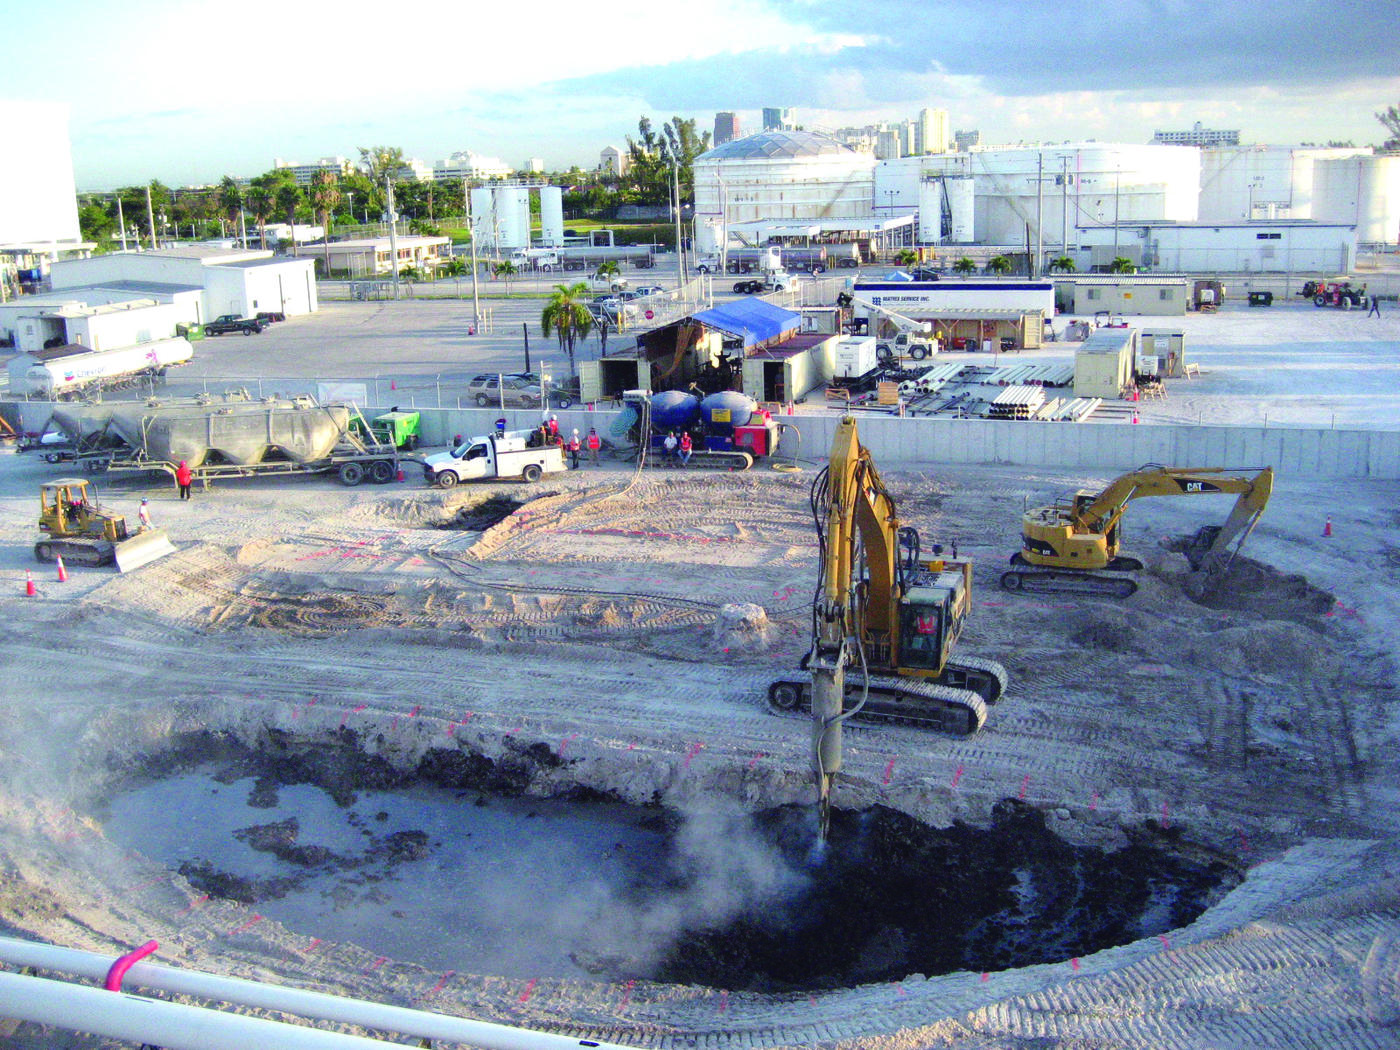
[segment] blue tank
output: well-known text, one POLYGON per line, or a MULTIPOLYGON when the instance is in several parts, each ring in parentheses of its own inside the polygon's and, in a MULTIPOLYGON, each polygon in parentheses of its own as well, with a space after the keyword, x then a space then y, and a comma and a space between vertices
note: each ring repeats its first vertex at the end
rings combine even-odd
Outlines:
POLYGON ((731 435, 733 427, 747 425, 757 408, 757 403, 744 394, 733 391, 723 391, 706 396, 700 403, 701 415, 710 432, 716 435, 731 435))
POLYGON ((693 395, 678 389, 656 393, 651 400, 651 416, 653 428, 663 430, 678 428, 689 428, 700 414, 700 401, 693 395))

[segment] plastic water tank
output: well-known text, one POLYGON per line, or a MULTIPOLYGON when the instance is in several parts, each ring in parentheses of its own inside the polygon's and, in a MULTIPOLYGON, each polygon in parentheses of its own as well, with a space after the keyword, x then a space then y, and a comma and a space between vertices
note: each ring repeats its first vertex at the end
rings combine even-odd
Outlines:
POLYGON ((732 391, 723 391, 706 396, 700 404, 701 416, 712 433, 719 435, 731 434, 733 427, 747 424, 757 408, 757 403, 744 394, 732 391))
POLYGON ((656 393, 651 400, 651 415, 653 428, 661 430, 688 427, 693 424, 700 412, 700 401, 693 395, 684 391, 672 390, 656 393))

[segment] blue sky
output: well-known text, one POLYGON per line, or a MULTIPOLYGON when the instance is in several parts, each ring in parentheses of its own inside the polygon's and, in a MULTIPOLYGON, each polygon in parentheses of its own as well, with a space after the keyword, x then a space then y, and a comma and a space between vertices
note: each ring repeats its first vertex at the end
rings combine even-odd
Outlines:
POLYGON ((638 117, 693 117, 708 130, 718 109, 739 111, 745 131, 757 130, 759 108, 786 104, 807 127, 825 128, 911 117, 923 106, 946 108, 954 128, 978 128, 985 142, 1095 140, 1147 141, 1156 128, 1240 127, 1245 141, 1284 143, 1337 139, 1372 145, 1384 137, 1373 113, 1400 100, 1400 2, 1385 0, 1235 4, 1096 0, 1001 3, 989 0, 701 0, 682 5, 660 0, 533 0, 520 4, 425 0, 403 5, 293 0, 132 0, 117 6, 88 0, 10 5, 1 23, 10 42, 0 96, 68 103, 77 186, 91 190, 158 179, 177 186, 266 171, 277 157, 306 162, 327 155, 358 156, 358 146, 392 145, 428 163, 464 148, 518 165, 535 155, 554 168, 595 165, 600 148, 635 134, 638 117))

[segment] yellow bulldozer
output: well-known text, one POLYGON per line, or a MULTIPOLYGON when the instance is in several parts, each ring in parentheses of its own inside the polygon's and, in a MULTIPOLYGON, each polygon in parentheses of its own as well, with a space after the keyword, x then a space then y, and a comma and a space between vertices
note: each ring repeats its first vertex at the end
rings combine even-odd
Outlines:
POLYGON ((88 566, 101 566, 115 562, 119 571, 125 573, 174 552, 175 548, 163 529, 145 529, 133 534, 128 532, 125 518, 101 507, 89 494, 89 483, 85 479, 67 478, 41 484, 40 493, 41 508, 38 528, 47 535, 35 544, 35 557, 39 562, 52 563, 61 557, 67 563, 88 566))

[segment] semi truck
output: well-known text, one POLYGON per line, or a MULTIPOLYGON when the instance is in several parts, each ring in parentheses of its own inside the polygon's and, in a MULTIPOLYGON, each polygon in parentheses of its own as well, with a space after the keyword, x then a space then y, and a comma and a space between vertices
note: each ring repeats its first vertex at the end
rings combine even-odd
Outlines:
POLYGON ((164 377, 167 369, 187 363, 193 358, 193 348, 185 338, 172 338, 104 351, 85 351, 45 359, 44 352, 18 355, 8 365, 11 390, 27 399, 62 400, 91 397, 103 391, 133 387, 164 377))
POLYGON ((462 481, 519 478, 528 483, 538 481, 543 475, 568 469, 562 444, 550 437, 544 427, 533 430, 520 430, 472 437, 450 450, 425 456, 422 460, 426 482, 444 488, 453 487, 462 481))
POLYGON ((71 443, 74 463, 87 472, 166 472, 173 477, 182 461, 189 466, 194 479, 206 485, 217 479, 273 475, 336 474, 345 485, 391 482, 399 475, 399 449, 391 442, 380 441, 354 404, 339 402, 319 404, 310 396, 254 400, 241 390, 224 395, 159 401, 66 405, 55 408, 50 421, 71 443))

